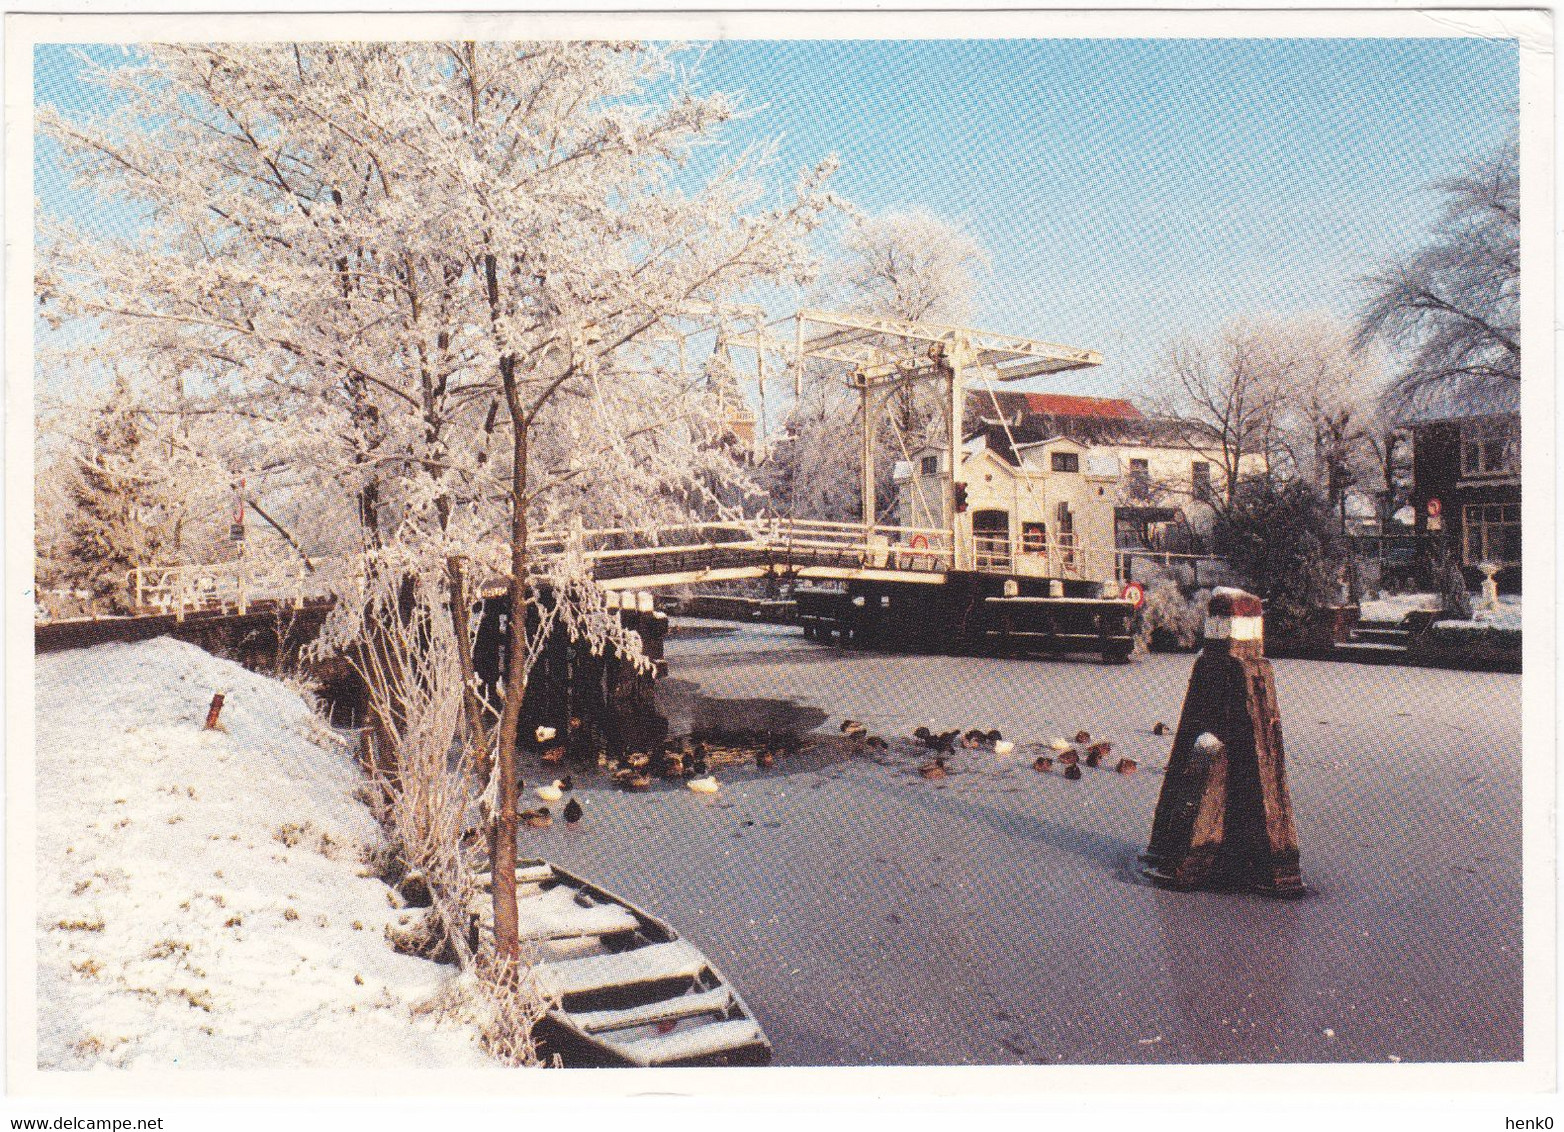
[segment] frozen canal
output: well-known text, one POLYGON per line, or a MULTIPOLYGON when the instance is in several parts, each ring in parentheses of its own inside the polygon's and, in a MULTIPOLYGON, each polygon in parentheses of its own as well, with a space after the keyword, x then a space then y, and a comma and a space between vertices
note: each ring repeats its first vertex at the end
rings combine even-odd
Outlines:
POLYGON ((1152 655, 1127 665, 851 653, 805 642, 793 629, 761 627, 715 632, 686 623, 669 641, 671 672, 661 694, 674 721, 799 717, 824 744, 768 771, 725 769, 721 793, 709 799, 667 785, 637 796, 582 782, 586 818, 579 828, 523 829, 521 851, 557 859, 667 918, 711 956, 744 993, 786 1065, 1408 1061, 1510 1060, 1521 1057, 1520 676, 1278 660, 1275 666, 1307 897, 1300 901, 1158 891, 1139 880, 1135 855, 1145 847, 1172 737, 1153 737, 1153 722, 1176 723, 1193 657, 1152 655), (914 727, 998 727, 1022 744, 1012 757, 961 751, 944 784, 919 778, 921 755, 909 741, 877 761, 849 755, 836 733, 843 716, 862 720, 883 737, 905 739, 914 727), (1079 783, 1033 771, 1031 744, 1085 729, 1141 763, 1135 775, 1088 769, 1079 783))

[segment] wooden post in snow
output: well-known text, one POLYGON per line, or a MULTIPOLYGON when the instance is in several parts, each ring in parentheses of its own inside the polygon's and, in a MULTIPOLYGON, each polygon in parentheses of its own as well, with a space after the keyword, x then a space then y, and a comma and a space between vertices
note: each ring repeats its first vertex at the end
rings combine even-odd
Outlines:
POLYGON ((1298 846, 1285 774, 1282 735, 1271 664, 1264 658, 1262 607, 1258 598, 1239 589, 1217 588, 1210 599, 1201 652, 1194 665, 1171 757, 1156 811, 1150 844, 1143 858, 1146 876, 1161 886, 1173 888, 1246 888, 1278 897, 1302 894, 1298 846))
POLYGON ((225 697, 224 693, 219 691, 215 693, 211 701, 204 725, 203 730, 211 731, 218 729, 219 716, 224 703, 225 697))

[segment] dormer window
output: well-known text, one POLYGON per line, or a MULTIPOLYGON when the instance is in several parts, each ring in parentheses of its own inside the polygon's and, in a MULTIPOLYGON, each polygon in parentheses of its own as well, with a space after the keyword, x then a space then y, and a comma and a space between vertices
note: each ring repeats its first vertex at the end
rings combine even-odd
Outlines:
POLYGON ((1518 474, 1519 466, 1518 421, 1514 418, 1492 418, 1462 422, 1462 476, 1467 477, 1483 477, 1518 474))
POLYGON ((1051 457, 1051 469, 1055 472, 1062 472, 1077 473, 1080 469, 1079 454, 1074 452, 1052 452, 1051 457))

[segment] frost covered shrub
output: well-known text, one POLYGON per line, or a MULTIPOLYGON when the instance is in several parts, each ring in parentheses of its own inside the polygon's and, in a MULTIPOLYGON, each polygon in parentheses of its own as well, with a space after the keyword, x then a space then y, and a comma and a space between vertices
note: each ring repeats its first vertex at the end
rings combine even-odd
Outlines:
POLYGON ((1147 591, 1145 603, 1141 612, 1141 626, 1137 645, 1143 651, 1155 645, 1160 648, 1194 649, 1200 640, 1209 594, 1209 590, 1200 590, 1188 598, 1174 579, 1165 578, 1147 591))
POLYGON ((1340 578, 1348 555, 1339 520, 1320 491, 1305 480, 1279 484, 1264 480, 1246 480, 1240 484, 1231 507, 1218 516, 1214 533, 1217 553, 1225 557, 1243 585, 1265 601, 1268 622, 1284 631, 1305 628, 1314 611, 1337 604, 1340 597, 1340 578))
POLYGON ((1443 619, 1464 621, 1471 619, 1472 613, 1466 582, 1458 556, 1454 551, 1449 538, 1438 542, 1434 564, 1434 581, 1441 603, 1441 615, 1443 619))

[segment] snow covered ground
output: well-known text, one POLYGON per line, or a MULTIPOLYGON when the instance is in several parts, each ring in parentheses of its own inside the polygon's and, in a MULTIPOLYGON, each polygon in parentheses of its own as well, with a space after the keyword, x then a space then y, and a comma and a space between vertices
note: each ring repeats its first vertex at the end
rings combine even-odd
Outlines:
MULTIPOLYGON (((1496 610, 1481 609, 1481 594, 1472 594, 1471 599, 1474 610, 1473 616, 1466 621, 1443 620, 1436 623, 1443 628, 1460 629, 1494 628, 1518 631, 1522 629, 1522 597, 1518 595, 1501 595, 1499 599, 1500 607, 1496 610)), ((1409 613, 1415 611, 1439 611, 1441 603, 1438 595, 1424 593, 1391 596, 1361 603, 1361 620, 1371 622, 1399 622, 1409 613)))
POLYGON ((1389 595, 1376 600, 1364 600, 1360 606, 1360 617, 1362 621, 1399 623, 1408 613, 1416 611, 1439 611, 1441 603, 1438 595, 1429 593, 1416 593, 1412 594, 1389 595))
POLYGON ((190 645, 165 639, 41 655, 37 661, 38 969, 39 1068, 427 1068, 492 1066, 469 1026, 420 1008, 447 987, 454 970, 393 952, 382 933, 397 916, 390 888, 367 873, 359 851, 380 841, 378 828, 353 792, 360 779, 351 754, 293 690, 190 645), (212 694, 226 692, 220 731, 201 730, 212 694))
POLYGON ((1466 621, 1442 621, 1435 623, 1440 627, 1449 629, 1468 630, 1486 628, 1521 631, 1523 626, 1522 599, 1520 595, 1500 595, 1498 610, 1490 610, 1480 607, 1480 599, 1473 599, 1474 615, 1466 621))

